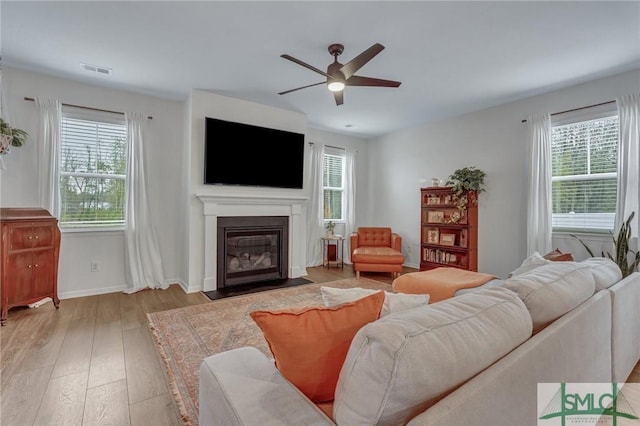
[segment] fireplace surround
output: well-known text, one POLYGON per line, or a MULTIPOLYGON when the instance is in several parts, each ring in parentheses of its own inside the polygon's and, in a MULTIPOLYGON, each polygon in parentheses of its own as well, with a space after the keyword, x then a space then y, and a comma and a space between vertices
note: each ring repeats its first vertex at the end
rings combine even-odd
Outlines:
POLYGON ((217 271, 218 255, 217 237, 218 229, 218 218, 227 217, 252 216, 283 216, 288 218, 288 248, 286 272, 285 278, 297 278, 307 275, 306 268, 306 204, 308 197, 301 195, 292 195, 279 193, 269 194, 255 192, 243 194, 239 193, 218 195, 209 192, 195 194, 203 206, 202 215, 203 221, 201 230, 202 242, 204 249, 202 256, 195 256, 195 267, 201 271, 202 288, 198 290, 207 291, 216 290, 222 287, 218 281, 217 271))

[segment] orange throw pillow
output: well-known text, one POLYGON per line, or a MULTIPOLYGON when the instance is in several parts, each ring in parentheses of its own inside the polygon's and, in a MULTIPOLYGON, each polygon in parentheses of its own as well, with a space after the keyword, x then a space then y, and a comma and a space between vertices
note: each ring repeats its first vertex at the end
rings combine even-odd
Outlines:
POLYGON ((556 249, 544 255, 543 258, 552 261, 574 261, 574 259, 571 253, 562 253, 557 247, 556 249))
POLYGON ((331 308, 323 307, 312 307, 295 310, 267 310, 250 312, 251 317, 261 329, 274 357, 276 366, 283 376, 315 403, 332 401, 340 372, 352 340, 358 330, 367 324, 378 319, 385 297, 384 290, 367 297, 331 308))

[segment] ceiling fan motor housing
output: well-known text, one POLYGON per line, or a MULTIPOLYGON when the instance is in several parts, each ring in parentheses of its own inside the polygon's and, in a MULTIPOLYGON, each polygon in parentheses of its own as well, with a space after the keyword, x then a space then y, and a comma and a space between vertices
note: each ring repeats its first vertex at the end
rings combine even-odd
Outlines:
POLYGON ((337 59, 337 55, 338 56, 343 53, 344 49, 344 47, 342 44, 334 43, 335 44, 331 44, 328 48, 329 53, 337 59))

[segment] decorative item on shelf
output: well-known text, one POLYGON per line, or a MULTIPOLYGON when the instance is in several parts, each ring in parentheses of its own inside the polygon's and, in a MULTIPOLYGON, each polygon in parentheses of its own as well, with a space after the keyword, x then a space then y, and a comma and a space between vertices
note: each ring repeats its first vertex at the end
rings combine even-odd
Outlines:
POLYGON ((330 220, 331 221, 328 221, 325 227, 327 231, 327 237, 332 238, 334 235, 335 223, 330 220))
POLYGON ((455 170, 449 177, 446 183, 447 186, 452 186, 453 200, 456 205, 461 212, 465 210, 468 203, 473 202, 475 206, 477 203, 477 197, 480 193, 485 191, 484 187, 485 183, 484 180, 486 176, 485 172, 473 166, 455 170))
POLYGON ((455 242, 455 234, 440 234, 440 245, 453 246, 455 242))
POLYGON ((458 223, 462 217, 460 211, 455 211, 451 213, 449 217, 449 222, 452 223, 458 223))
POLYGON ((442 181, 438 178, 434 177, 433 179, 432 177, 432 186, 435 187, 439 187, 441 182, 442 181))
POLYGON ((427 242, 433 244, 438 244, 439 242, 439 230, 436 228, 431 228, 433 229, 428 229, 427 234, 427 242))
MULTIPOLYGON (((623 278, 638 270, 640 263, 640 251, 635 251, 630 249, 629 244, 631 237, 631 222, 635 216, 635 212, 631 212, 629 216, 621 226, 616 236, 610 231, 613 242, 615 257, 608 252, 601 252, 601 257, 607 257, 616 263, 620 267, 623 278)), ((573 234, 569 234, 574 238, 578 240, 592 257, 596 257, 593 252, 580 238, 573 234)))
POLYGON ((428 222, 433 223, 443 223, 444 219, 444 212, 442 211, 429 211, 427 217, 428 222))

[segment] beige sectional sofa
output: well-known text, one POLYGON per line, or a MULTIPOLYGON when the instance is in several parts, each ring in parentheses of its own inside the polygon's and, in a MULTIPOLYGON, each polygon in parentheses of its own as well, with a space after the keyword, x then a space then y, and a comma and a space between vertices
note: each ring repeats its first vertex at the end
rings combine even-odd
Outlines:
POLYGON ((206 425, 430 425, 537 425, 537 384, 545 382, 624 382, 640 358, 640 272, 623 279, 616 265, 606 259, 594 258, 583 262, 555 262, 507 279, 502 285, 487 287, 430 305, 393 313, 363 327, 354 338, 341 371, 332 408, 321 410, 278 373, 272 361, 254 348, 241 348, 214 355, 204 360, 200 368, 199 425, 206 425))

